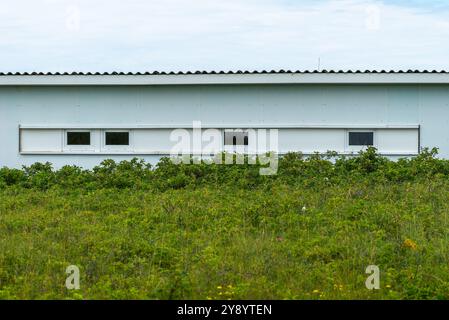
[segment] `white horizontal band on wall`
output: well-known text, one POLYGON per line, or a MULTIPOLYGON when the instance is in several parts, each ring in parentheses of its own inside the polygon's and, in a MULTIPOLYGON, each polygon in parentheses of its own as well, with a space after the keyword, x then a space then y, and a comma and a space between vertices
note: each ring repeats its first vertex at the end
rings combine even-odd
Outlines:
MULTIPOLYGON (((38 128, 25 128, 21 126, 19 130, 19 152, 24 155, 29 154, 112 155, 169 155, 175 143, 169 139, 174 128, 112 128, 112 129, 129 131, 129 145, 117 147, 113 149, 105 145, 104 133, 111 129, 111 125, 101 129, 80 127, 76 128, 51 128, 42 125, 38 128), (66 132, 70 130, 87 130, 91 132, 91 145, 76 147, 66 145, 66 132)), ((382 155, 415 155, 419 153, 419 127, 379 127, 371 126, 363 129, 358 126, 354 128, 346 128, 325 127, 313 128, 307 127, 281 128, 277 127, 278 131, 278 144, 275 149, 267 149, 282 154, 298 151, 305 154, 322 153, 333 151, 343 154, 354 154, 365 148, 358 146, 349 146, 348 137, 350 131, 373 131, 374 145, 382 155)), ((249 139, 249 150, 256 150, 255 145, 259 142, 249 139)), ((224 150, 222 135, 219 143, 224 150)), ((202 141, 203 147, 208 143, 202 141)))

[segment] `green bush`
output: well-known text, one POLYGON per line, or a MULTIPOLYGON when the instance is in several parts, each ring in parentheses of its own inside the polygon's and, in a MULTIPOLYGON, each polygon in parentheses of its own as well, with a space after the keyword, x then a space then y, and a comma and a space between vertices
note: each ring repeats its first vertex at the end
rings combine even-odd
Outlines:
POLYGON ((259 170, 264 167, 258 160, 256 164, 248 164, 247 156, 243 165, 235 164, 209 164, 202 162, 191 164, 176 164, 169 158, 163 158, 154 167, 140 159, 135 158, 129 161, 122 161, 118 163, 112 160, 106 160, 91 170, 84 170, 76 166, 65 166, 58 170, 53 170, 51 163, 36 163, 21 170, 4 168, 0 169, 0 187, 13 186, 43 190, 51 188, 76 188, 90 190, 101 188, 138 189, 161 191, 172 189, 193 188, 205 186, 235 186, 243 188, 269 187, 277 183, 284 183, 304 185, 328 185, 329 183, 346 184, 356 180, 401 182, 449 176, 449 161, 437 158, 437 149, 425 149, 418 156, 411 158, 405 158, 393 161, 379 155, 375 148, 370 148, 356 156, 339 156, 331 152, 325 155, 314 155, 306 157, 299 153, 289 153, 280 158, 277 174, 270 176, 260 175, 259 170))
POLYGON ((19 185, 23 184, 27 179, 25 172, 22 170, 15 169, 11 169, 4 167, 0 169, 0 185, 6 186, 19 185))

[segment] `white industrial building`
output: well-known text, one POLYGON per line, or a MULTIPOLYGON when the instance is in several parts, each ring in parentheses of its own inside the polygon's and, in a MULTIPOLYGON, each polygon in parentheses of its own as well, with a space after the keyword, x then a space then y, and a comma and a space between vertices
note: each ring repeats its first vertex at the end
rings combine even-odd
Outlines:
POLYGON ((381 154, 395 158, 415 156, 425 147, 439 147, 441 157, 449 158, 449 74, 445 72, 427 71, 400 71, 394 72, 376 71, 339 72, 264 71, 254 72, 134 73, 6 74, 0 74, 0 166, 19 167, 37 162, 52 162, 56 168, 69 163, 89 168, 107 158, 120 160, 138 157, 154 163, 162 156, 169 155, 175 143, 169 139, 174 130, 183 129, 189 132, 195 122, 200 122, 203 130, 214 129, 221 134, 220 145, 225 150, 227 146, 242 145, 250 149, 256 142, 248 130, 277 129, 277 152, 281 154, 291 151, 300 151, 304 153, 335 151, 341 154, 354 154, 369 145, 376 147, 381 154), (240 134, 232 129, 241 129, 240 134))

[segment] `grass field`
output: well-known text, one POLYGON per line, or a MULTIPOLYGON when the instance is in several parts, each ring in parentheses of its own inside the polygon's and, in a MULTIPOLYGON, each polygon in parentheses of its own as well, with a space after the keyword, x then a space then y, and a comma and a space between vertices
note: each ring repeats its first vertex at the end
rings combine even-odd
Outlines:
POLYGON ((369 151, 355 159, 340 159, 335 164, 319 157, 307 159, 291 154, 281 161, 278 176, 261 177, 256 174, 257 166, 242 166, 170 165, 167 161, 152 169, 140 162, 106 163, 89 172, 71 167, 56 171, 43 164, 20 170, 0 169, 0 298, 5 299, 449 299, 449 166, 447 161, 434 159, 434 153, 426 153, 416 159, 391 162, 369 151), (379 290, 368 290, 365 286, 367 265, 378 265, 381 272, 379 290), (71 264, 80 268, 80 290, 69 290, 65 287, 66 269, 71 264))

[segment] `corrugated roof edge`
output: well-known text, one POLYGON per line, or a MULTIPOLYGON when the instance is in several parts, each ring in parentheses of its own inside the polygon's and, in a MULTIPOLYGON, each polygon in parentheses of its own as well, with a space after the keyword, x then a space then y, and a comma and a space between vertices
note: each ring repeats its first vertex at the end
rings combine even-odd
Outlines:
POLYGON ((118 75, 122 76, 149 75, 201 75, 227 74, 231 75, 240 74, 309 74, 313 73, 324 74, 328 73, 333 74, 339 73, 340 74, 367 74, 371 73, 376 74, 402 74, 406 73, 425 74, 447 74, 449 71, 443 70, 353 70, 292 70, 284 70, 272 70, 250 71, 246 70, 228 71, 190 71, 182 72, 184 71, 173 72, 175 71, 167 72, 162 71, 140 72, 115 72, 117 71, 109 72, 0 72, 0 76, 58 76, 62 75, 81 76, 109 76, 118 75))

